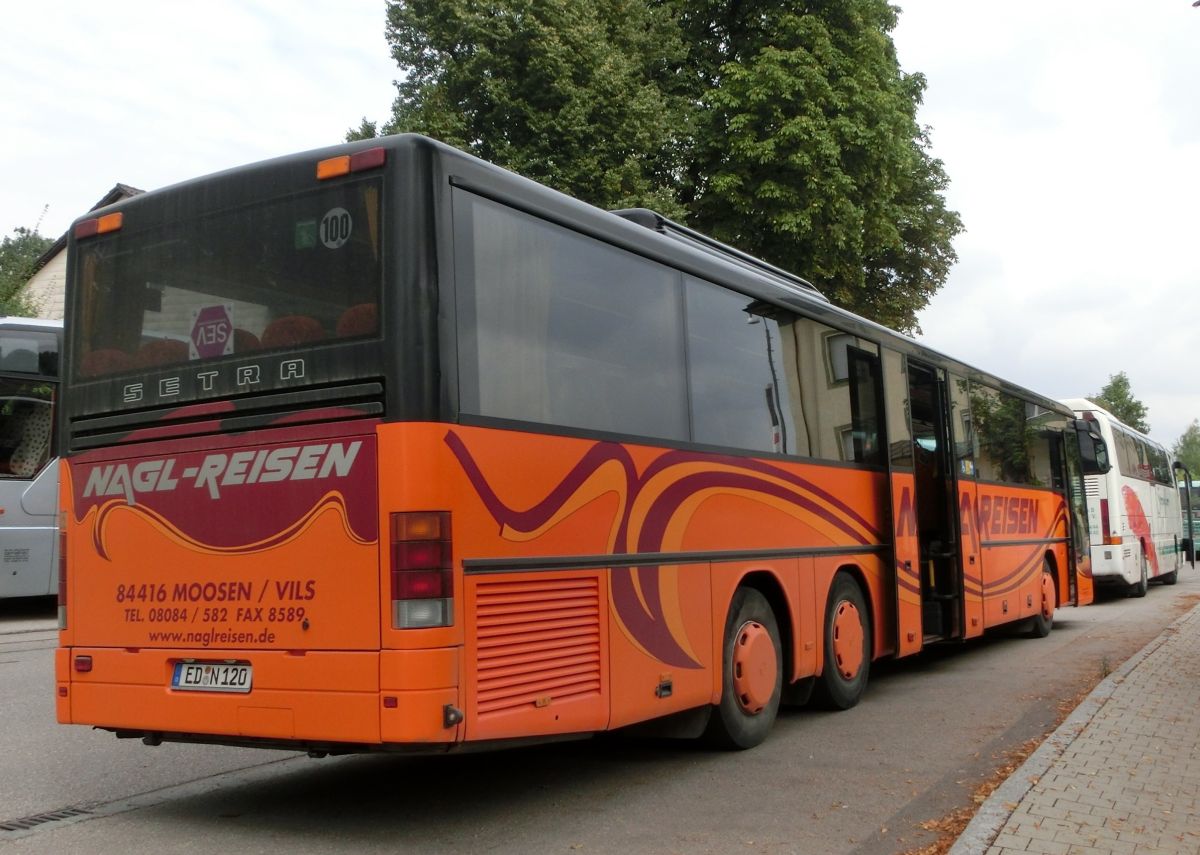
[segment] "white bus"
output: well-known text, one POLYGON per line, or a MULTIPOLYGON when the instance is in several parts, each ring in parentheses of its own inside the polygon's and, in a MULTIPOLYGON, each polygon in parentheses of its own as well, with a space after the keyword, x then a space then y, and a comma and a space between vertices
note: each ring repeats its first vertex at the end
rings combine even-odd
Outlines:
POLYGON ((58 593, 58 469, 55 451, 55 406, 58 395, 58 361, 62 328, 62 322, 0 316, 0 598, 42 596, 58 593))
POLYGON ((1191 543, 1183 529, 1181 502, 1174 475, 1175 463, 1169 450, 1148 437, 1123 423, 1105 409, 1085 399, 1069 399, 1062 402, 1075 411, 1078 417, 1096 423, 1108 447, 1113 466, 1107 474, 1085 476, 1092 550, 1092 573, 1096 583, 1123 586, 1131 597, 1145 596, 1150 580, 1172 586, 1186 560, 1193 560, 1191 543))

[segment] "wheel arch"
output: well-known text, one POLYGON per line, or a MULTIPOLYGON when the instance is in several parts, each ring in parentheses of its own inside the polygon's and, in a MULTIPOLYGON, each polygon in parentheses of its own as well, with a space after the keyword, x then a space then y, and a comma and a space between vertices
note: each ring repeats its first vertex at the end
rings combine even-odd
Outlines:
POLYGON ((1056 556, 1053 550, 1048 549, 1044 554, 1044 567, 1049 567, 1051 576, 1054 584, 1056 603, 1061 606, 1063 602, 1062 591, 1062 584, 1063 580, 1060 576, 1061 570, 1056 556))

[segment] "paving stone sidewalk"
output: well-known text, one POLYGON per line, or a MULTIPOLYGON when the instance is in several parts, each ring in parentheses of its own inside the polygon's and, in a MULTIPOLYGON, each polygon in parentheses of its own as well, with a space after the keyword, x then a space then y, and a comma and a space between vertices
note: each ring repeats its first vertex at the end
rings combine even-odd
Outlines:
POLYGON ((990 796, 951 850, 951 855, 1013 855, 1032 852, 1071 855, 1132 855, 1200 853, 1200 605, 1181 618, 1104 681, 1014 774, 990 796))

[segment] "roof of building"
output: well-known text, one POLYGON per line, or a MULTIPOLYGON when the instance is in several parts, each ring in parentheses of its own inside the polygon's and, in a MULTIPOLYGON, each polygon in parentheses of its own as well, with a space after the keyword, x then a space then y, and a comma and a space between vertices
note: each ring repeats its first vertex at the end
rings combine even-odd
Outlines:
MULTIPOLYGON (((143 190, 121 183, 117 183, 96 203, 88 211, 103 207, 125 198, 141 194, 143 190)), ((37 260, 33 268, 35 274, 66 247, 68 233, 64 232, 37 260)))

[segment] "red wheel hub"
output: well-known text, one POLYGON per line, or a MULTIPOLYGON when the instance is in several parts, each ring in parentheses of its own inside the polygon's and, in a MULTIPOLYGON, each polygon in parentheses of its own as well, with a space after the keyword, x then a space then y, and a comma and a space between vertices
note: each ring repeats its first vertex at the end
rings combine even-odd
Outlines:
POLYGON ((1042 596, 1041 609, 1043 618, 1047 620, 1052 619, 1056 606, 1056 595, 1052 576, 1048 573, 1044 573, 1042 579, 1042 596))
POLYGON ((763 625, 753 621, 747 621, 739 630, 734 642, 732 662, 734 691, 739 704, 744 711, 752 715, 761 712, 769 702, 775 690, 779 669, 775 648, 770 634, 763 625))
POLYGON ((857 675, 863 663, 863 649, 864 633, 861 616, 856 606, 851 601, 841 601, 835 610, 832 630, 833 652, 838 671, 844 679, 851 680, 857 675))

